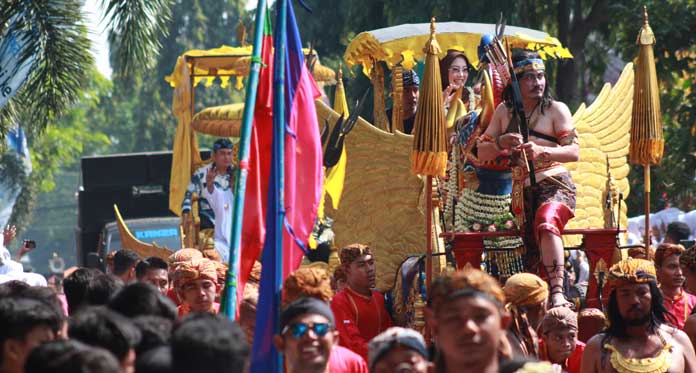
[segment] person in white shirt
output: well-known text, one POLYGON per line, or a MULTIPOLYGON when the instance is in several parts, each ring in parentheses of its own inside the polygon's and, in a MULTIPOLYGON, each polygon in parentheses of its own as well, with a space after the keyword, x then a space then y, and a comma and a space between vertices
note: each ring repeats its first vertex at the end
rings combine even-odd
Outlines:
POLYGON ((203 196, 208 202, 213 210, 215 218, 214 241, 215 249, 220 255, 222 262, 229 263, 229 250, 232 220, 232 211, 234 199, 231 178, 231 174, 235 168, 232 166, 233 154, 233 150, 232 143, 228 140, 223 139, 216 141, 213 154, 214 162, 208 168, 206 175, 205 189, 203 191, 203 196), (219 182, 220 178, 227 182, 219 182))

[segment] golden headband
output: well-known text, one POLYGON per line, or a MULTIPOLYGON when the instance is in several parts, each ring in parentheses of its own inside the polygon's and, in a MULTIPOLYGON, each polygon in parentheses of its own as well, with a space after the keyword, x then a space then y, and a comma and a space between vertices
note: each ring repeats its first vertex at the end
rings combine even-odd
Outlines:
POLYGON ((532 59, 527 59, 517 62, 513 64, 514 70, 513 68, 515 74, 519 74, 527 71, 538 70, 545 70, 545 66, 543 60, 536 58, 532 59))

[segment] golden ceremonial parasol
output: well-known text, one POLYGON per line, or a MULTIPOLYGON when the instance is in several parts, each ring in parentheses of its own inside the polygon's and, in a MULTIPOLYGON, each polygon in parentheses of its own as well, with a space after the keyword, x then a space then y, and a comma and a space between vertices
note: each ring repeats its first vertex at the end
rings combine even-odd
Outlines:
POLYGON ((413 173, 426 176, 426 201, 427 205, 426 220, 426 235, 427 239, 426 258, 426 278, 428 283, 432 277, 432 194, 432 176, 445 176, 447 163, 447 157, 445 119, 438 55, 441 51, 435 36, 435 17, 431 18, 430 35, 424 49, 426 55, 423 81, 420 88, 414 125, 414 137, 411 155, 411 169, 413 173))
POLYGON ((631 129, 630 158, 631 163, 644 166, 645 216, 645 244, 647 248, 650 243, 650 224, 649 220, 650 210, 650 166, 661 162, 663 156, 664 144, 658 86, 653 49, 655 42, 655 36, 648 22, 647 8, 643 5, 643 24, 638 34, 637 41, 639 48, 639 53, 636 65, 634 89, 634 96, 631 129))

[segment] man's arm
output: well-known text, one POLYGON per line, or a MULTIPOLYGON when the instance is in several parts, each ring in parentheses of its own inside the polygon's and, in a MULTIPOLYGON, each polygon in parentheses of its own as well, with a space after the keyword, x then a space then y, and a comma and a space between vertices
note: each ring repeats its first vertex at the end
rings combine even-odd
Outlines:
POLYGON ((189 183, 185 192, 184 198, 182 202, 182 212, 190 212, 192 208, 192 197, 193 193, 197 193, 200 197, 201 193, 200 186, 200 178, 195 171, 189 183))
POLYGON ((601 355, 601 343, 603 338, 603 334, 598 334, 593 337, 588 341, 582 356, 581 369, 581 373, 595 373, 601 371, 599 370, 601 355))
POLYGON ((696 372, 696 353, 689 337, 687 334, 680 330, 676 330, 676 332, 674 335, 675 340, 682 346, 683 350, 685 366, 684 367, 684 372, 696 372))
POLYGON ((518 134, 502 134, 503 122, 508 116, 508 109, 504 104, 500 104, 495 111, 490 123, 484 134, 480 136, 477 140, 478 155, 480 160, 485 161, 490 161, 495 160, 498 155, 503 151, 521 144, 521 136, 518 134))

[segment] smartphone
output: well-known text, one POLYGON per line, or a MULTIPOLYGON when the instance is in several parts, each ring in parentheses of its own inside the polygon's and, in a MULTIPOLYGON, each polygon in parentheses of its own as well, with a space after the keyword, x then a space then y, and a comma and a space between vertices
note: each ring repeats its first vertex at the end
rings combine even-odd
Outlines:
POLYGON ((33 240, 24 240, 26 248, 32 249, 36 248, 36 242, 33 240))

